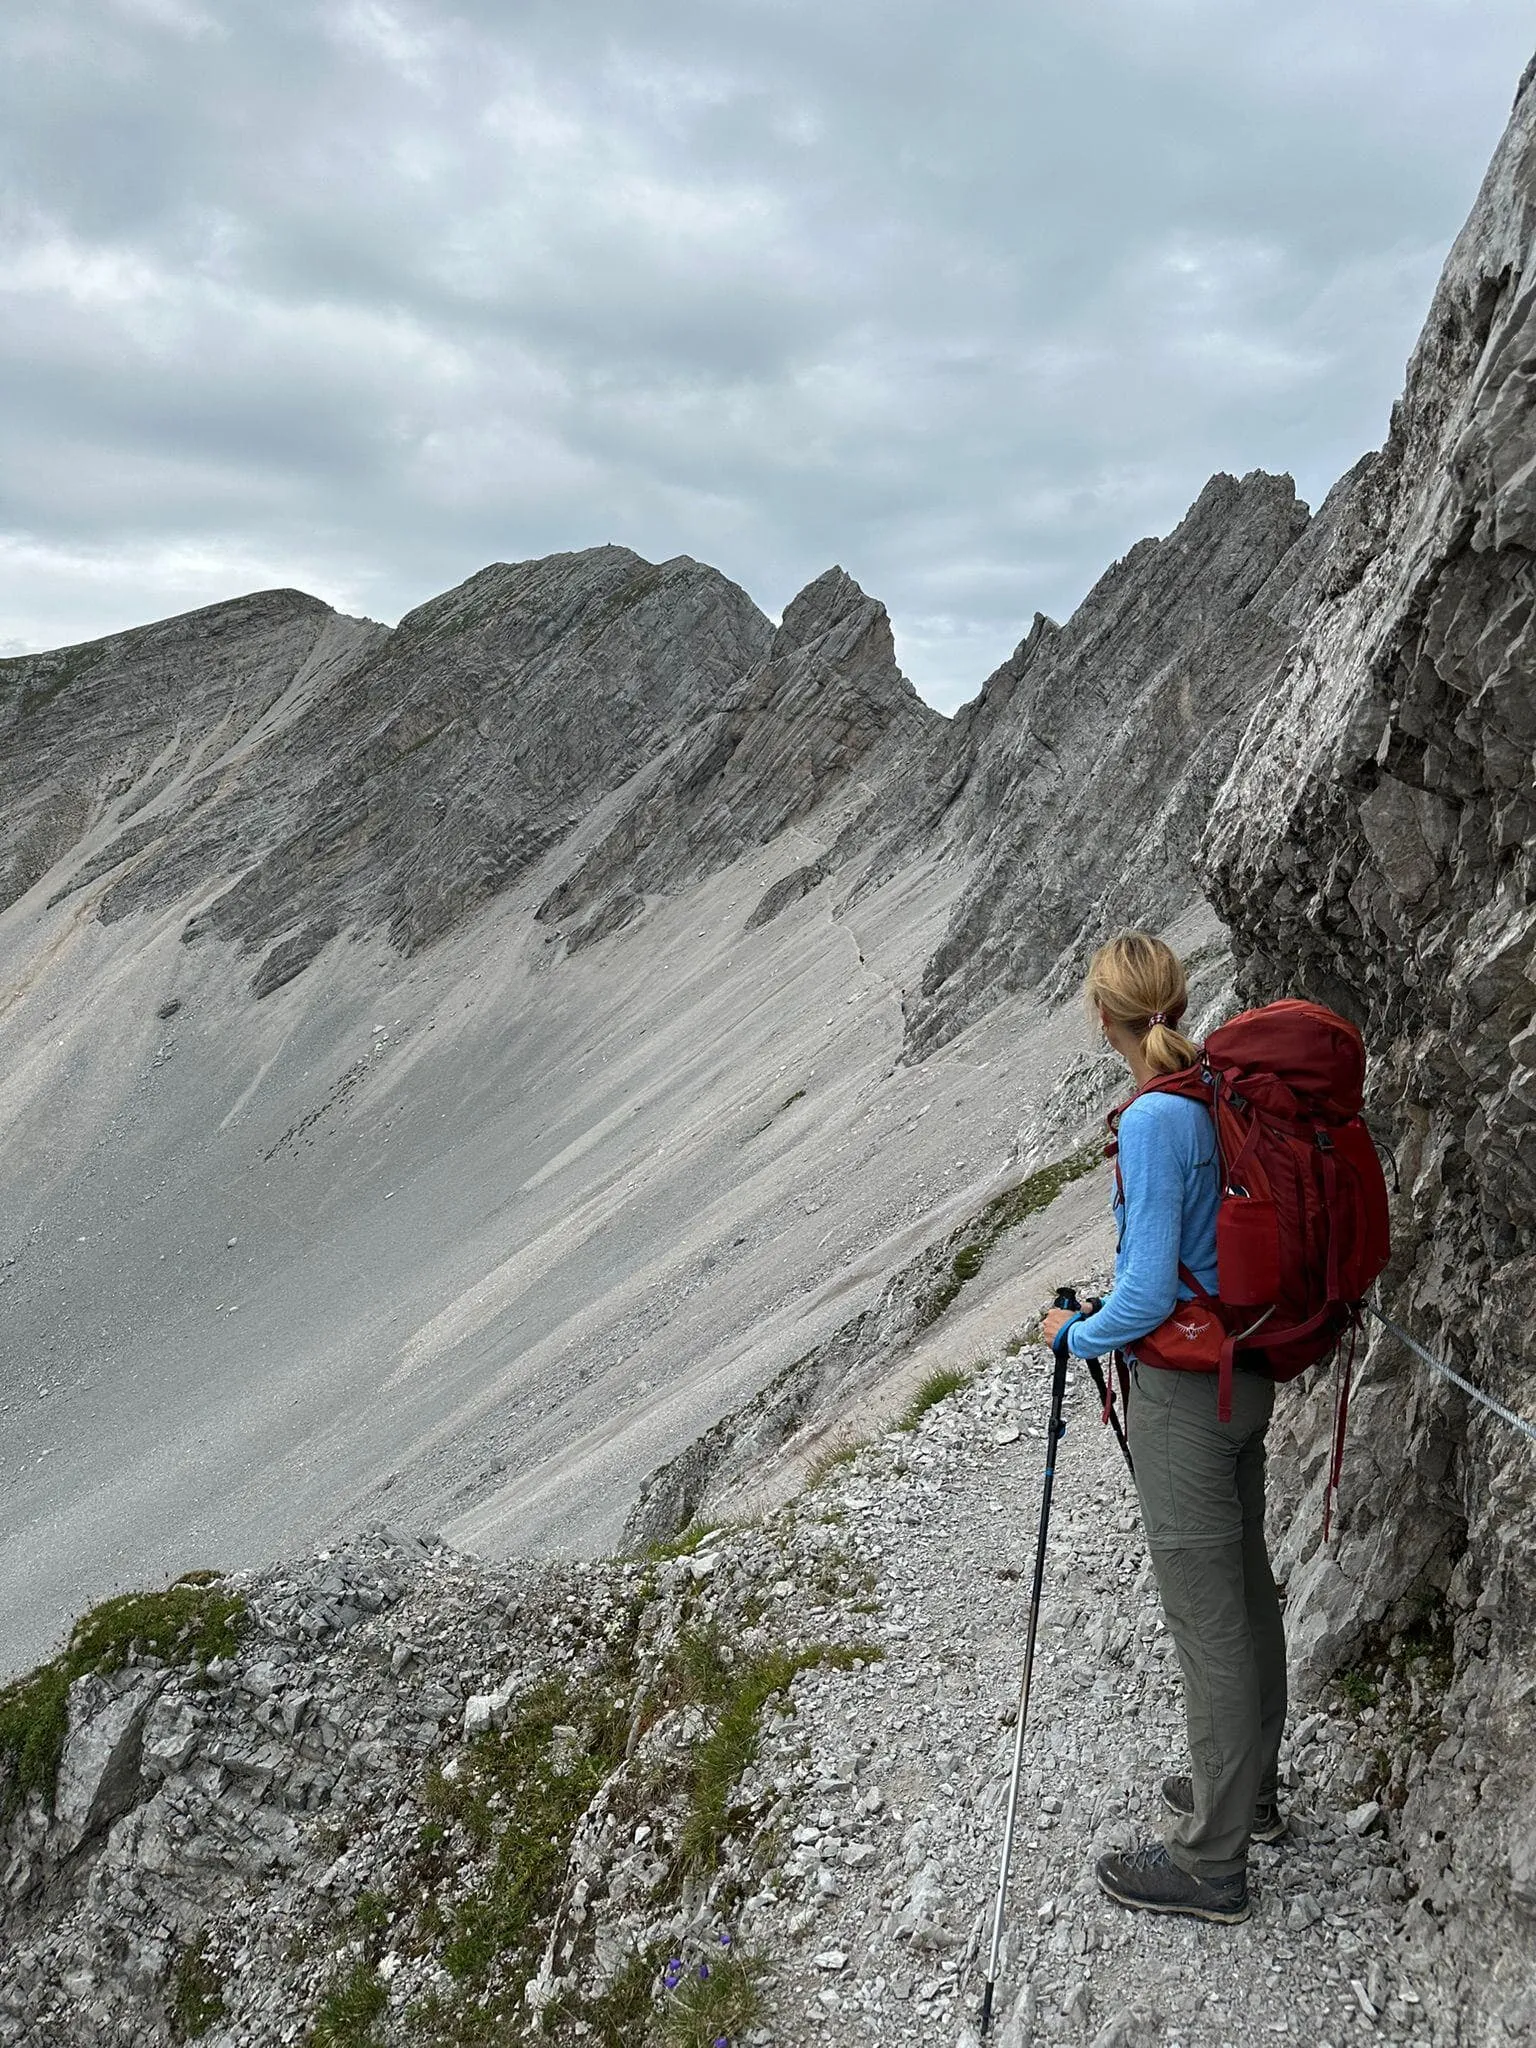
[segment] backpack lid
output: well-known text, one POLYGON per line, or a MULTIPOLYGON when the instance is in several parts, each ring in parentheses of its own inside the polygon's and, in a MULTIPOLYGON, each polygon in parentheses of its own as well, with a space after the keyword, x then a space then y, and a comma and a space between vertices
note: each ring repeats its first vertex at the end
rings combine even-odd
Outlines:
POLYGON ((1259 1109, 1343 1123, 1361 1113, 1366 1055, 1361 1034, 1349 1021, 1318 1004, 1288 998, 1243 1013, 1212 1031, 1205 1043, 1205 1058, 1231 1086, 1259 1109))

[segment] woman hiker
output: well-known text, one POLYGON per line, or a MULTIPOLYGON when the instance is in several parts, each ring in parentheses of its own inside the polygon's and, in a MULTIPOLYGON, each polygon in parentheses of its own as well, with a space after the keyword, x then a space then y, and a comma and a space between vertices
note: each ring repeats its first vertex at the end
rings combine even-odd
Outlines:
MULTIPOLYGON (((1254 1371, 1235 1370, 1230 1423, 1217 1421, 1217 1375, 1133 1365, 1127 1425, 1143 1522, 1162 1603, 1183 1676, 1191 1772, 1163 1779, 1162 1798, 1170 1820, 1163 1839, 1099 1859, 1097 1880, 1109 1897, 1128 1907, 1235 1924, 1250 1914, 1245 1863, 1250 1840, 1275 1841, 1286 1831, 1277 1803, 1278 1750, 1287 1707, 1284 1625, 1265 1543, 1265 1436, 1274 1399, 1274 1382, 1254 1371)), ((1043 1335, 1084 1360, 1135 1347, 1193 1292, 1178 1276, 1181 1264, 1214 1295, 1219 1169, 1211 1114, 1198 1101, 1156 1091, 1134 1097, 1119 1123, 1119 1238, 1113 1290, 1101 1308, 1088 1316, 1055 1309, 1046 1316, 1043 1335)), ((1130 931, 1096 952, 1084 988, 1089 1008, 1109 1045, 1125 1059, 1137 1087, 1196 1061, 1200 1049, 1177 1029, 1187 1004, 1186 976, 1176 955, 1155 936, 1130 931)))

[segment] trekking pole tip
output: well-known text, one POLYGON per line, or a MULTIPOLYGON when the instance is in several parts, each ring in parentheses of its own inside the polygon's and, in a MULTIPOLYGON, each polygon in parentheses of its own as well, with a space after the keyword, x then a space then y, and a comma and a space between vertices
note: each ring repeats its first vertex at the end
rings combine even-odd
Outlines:
POLYGON ((980 2019, 980 2034, 984 2039, 989 2031, 994 1994, 994 1983, 989 1979, 985 1984, 980 2019))

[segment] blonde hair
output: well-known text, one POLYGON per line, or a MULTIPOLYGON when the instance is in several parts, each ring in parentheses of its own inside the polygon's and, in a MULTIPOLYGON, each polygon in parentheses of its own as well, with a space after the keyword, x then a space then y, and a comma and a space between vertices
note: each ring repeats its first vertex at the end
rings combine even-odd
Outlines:
POLYGON ((1154 1074, 1172 1073, 1200 1058, 1200 1047, 1176 1029, 1188 1005, 1188 990, 1184 969, 1176 954, 1161 939, 1139 930, 1119 934, 1095 951, 1083 986, 1090 1019, 1101 1013, 1141 1038, 1145 1060, 1154 1074))

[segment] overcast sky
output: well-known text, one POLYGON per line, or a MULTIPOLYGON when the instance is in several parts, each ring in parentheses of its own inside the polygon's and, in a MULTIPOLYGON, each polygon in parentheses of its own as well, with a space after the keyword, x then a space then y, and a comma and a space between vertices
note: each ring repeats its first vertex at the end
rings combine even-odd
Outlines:
POLYGON ((55 645, 280 582, 385 620, 493 561, 618 540, 655 559, 684 551, 721 566, 773 614, 834 559, 889 605, 908 674, 945 709, 971 695, 1040 608, 1064 618, 1107 564, 1144 533, 1168 531, 1212 470, 1289 469, 1311 502, 1382 432, 1445 251, 1467 212, 1536 36, 1531 0, 418 0, 5 0, 0 13, 0 651, 55 645))

